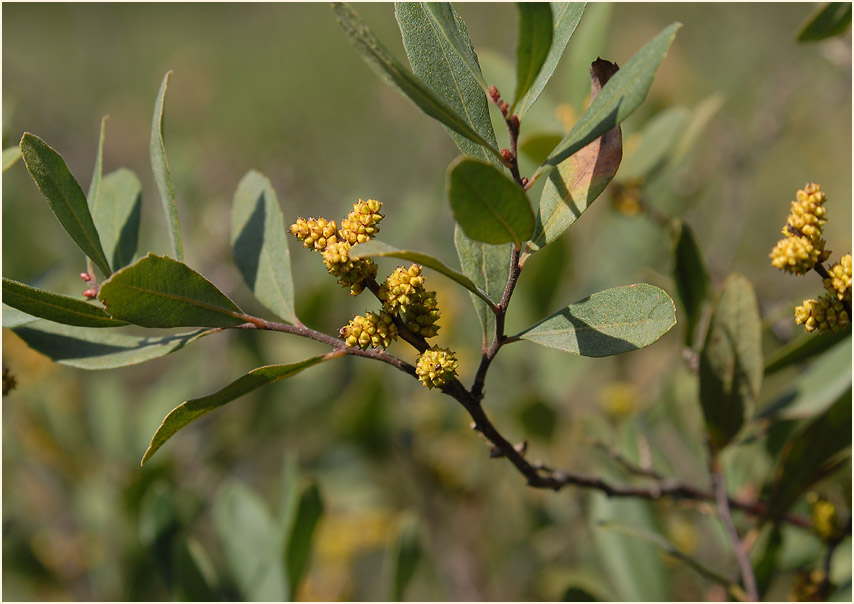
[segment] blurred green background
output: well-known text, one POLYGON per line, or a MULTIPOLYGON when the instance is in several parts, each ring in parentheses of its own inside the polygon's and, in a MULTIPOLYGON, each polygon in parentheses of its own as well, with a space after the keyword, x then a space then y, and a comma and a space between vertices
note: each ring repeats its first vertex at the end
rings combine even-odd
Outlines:
MULTIPOLYGON (((295 596, 300 599, 386 599, 397 528, 415 518, 422 556, 405 597, 416 600, 553 600, 585 594, 607 599, 705 599, 720 596, 719 589, 643 544, 601 534, 593 520, 612 517, 654 528, 727 575, 737 571, 716 519, 697 506, 608 500, 586 491, 534 492, 505 461, 492 461, 461 408, 385 366, 353 357, 322 365, 237 401, 181 432, 142 470, 138 460, 163 416, 181 401, 213 391, 258 365, 297 361, 325 348, 275 333, 223 333, 143 366, 92 374, 51 363, 4 330, 2 363, 16 376, 19 387, 3 399, 3 598, 9 600, 247 599, 213 518, 216 499, 237 483, 252 489, 272 516, 282 503, 282 467, 289 458, 318 483, 325 503, 306 580, 295 596)), ((166 101, 166 146, 177 193, 187 261, 248 311, 263 315, 230 259, 230 198, 245 171, 258 168, 272 180, 288 223, 298 216, 343 217, 359 197, 384 201, 383 241, 425 251, 456 267, 452 218, 444 197, 445 169, 458 152, 443 129, 378 79, 351 49, 326 4, 12 4, 2 6, 2 147, 14 146, 28 130, 58 149, 85 190, 94 164, 100 118, 108 115, 103 171, 130 167, 144 183, 140 251, 167 252, 168 239, 147 153, 154 98, 165 71, 173 70, 166 101)), ((744 273, 754 285, 768 327, 768 350, 797 335, 791 308, 821 290, 818 279, 794 278, 771 268, 768 259, 797 188, 818 181, 829 197, 825 236, 835 257, 851 250, 851 33, 819 44, 796 44, 795 33, 814 8, 812 4, 624 4, 589 7, 547 92, 523 122, 523 133, 561 133, 583 107, 589 86, 586 66, 598 56, 623 64, 669 22, 684 23, 645 103, 623 126, 627 158, 637 146, 644 126, 665 108, 722 103, 679 166, 646 183, 649 203, 692 224, 716 286, 732 271, 744 273)), ((487 383, 487 408, 499 428, 514 441, 528 440, 530 458, 627 482, 616 464, 589 443, 592 436, 687 482, 705 485, 695 380, 680 361, 682 336, 678 326, 650 349, 608 359, 580 358, 522 343, 504 349, 487 383)), ((512 334, 561 306, 608 287, 646 280, 674 294, 668 236, 651 220, 616 212, 607 191, 562 240, 528 262, 507 321, 512 334)), ((69 295, 80 294, 85 264, 20 163, 3 174, 2 275, 69 295)), ((366 297, 351 298, 325 274, 318 258, 291 245, 298 314, 307 325, 331 333, 372 304, 366 297)), ((459 5, 488 79, 510 98, 517 15, 512 3, 459 5)), ((459 350, 462 381, 471 382, 481 352, 477 320, 467 294, 431 273, 444 314, 438 344, 459 350)), ((732 492, 750 497, 773 466, 773 456, 759 446, 737 447, 730 456, 732 492)), ((356 9, 393 53, 405 60, 391 4, 359 4, 356 9)), ((788 539, 784 569, 792 570, 821 554, 818 541, 796 530, 788 539)), ((762 405, 771 402, 793 375, 785 373, 765 386, 762 405)), ((783 572, 771 594, 784 599, 792 577, 783 572)), ((850 493, 850 480, 827 485, 829 494, 850 493)), ((380 261, 381 276, 396 264, 380 261)))

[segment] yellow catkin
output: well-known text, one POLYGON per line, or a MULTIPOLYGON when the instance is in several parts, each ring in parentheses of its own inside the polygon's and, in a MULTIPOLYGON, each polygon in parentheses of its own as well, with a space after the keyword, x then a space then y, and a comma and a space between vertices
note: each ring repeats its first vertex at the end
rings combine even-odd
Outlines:
POLYGON ((360 199, 346 218, 342 220, 341 227, 338 233, 339 238, 354 245, 368 241, 379 232, 379 222, 385 217, 379 212, 383 204, 373 199, 365 201, 360 199))
POLYGON ((836 333, 849 325, 850 319, 841 301, 829 295, 823 295, 816 300, 809 299, 795 309, 795 319, 797 324, 803 324, 807 333, 818 330, 820 334, 827 333, 836 333))
POLYGON ((830 277, 824 279, 824 287, 841 301, 851 302, 852 254, 847 254, 842 256, 839 262, 830 267, 828 271, 830 277))
POLYGON ((390 314, 383 312, 377 313, 369 312, 364 316, 356 316, 344 327, 339 332, 347 347, 359 347, 364 350, 369 347, 384 349, 388 347, 392 341, 397 340, 398 330, 390 314))
POLYGON ((458 365, 455 353, 447 349, 443 349, 435 346, 425 351, 418 357, 416 365, 416 374, 423 385, 429 389, 442 386, 452 379, 457 375, 456 370, 458 365))
POLYGON ((328 221, 323 218, 305 220, 301 216, 295 223, 290 226, 290 231, 292 235, 303 242, 303 246, 314 251, 322 251, 331 243, 335 242, 337 238, 337 226, 335 221, 328 221))

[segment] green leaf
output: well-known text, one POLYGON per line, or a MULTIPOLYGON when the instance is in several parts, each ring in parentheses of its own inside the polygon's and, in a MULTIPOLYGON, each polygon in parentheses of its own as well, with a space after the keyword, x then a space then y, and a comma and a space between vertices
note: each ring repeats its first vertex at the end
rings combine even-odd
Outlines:
POLYGON ((764 371, 765 375, 770 375, 794 364, 803 362, 830 349, 843 340, 851 338, 851 327, 835 334, 825 334, 819 335, 815 333, 809 334, 804 333, 776 351, 766 359, 764 371))
POLYGON ((842 393, 850 390, 852 386, 851 364, 852 354, 852 343, 850 337, 845 339, 814 361, 811 367, 798 376, 791 388, 761 413, 760 417, 771 417, 783 419, 795 419, 809 417, 822 413, 834 403, 842 393))
POLYGON ((700 357, 699 374, 700 401, 705 419, 711 447, 718 452, 738 433, 747 418, 752 416, 762 379, 763 367, 761 344, 761 320, 755 295, 750 282, 741 275, 733 274, 727 280, 717 300, 700 357))
POLYGON ((286 597, 284 571, 280 563, 278 535, 268 509, 256 493, 238 482, 232 480, 217 495, 213 503, 213 523, 231 574, 234 578, 243 601, 283 601, 286 597))
POLYGON ((550 153, 561 140, 560 136, 556 134, 542 133, 536 133, 529 135, 523 135, 520 139, 518 145, 518 150, 530 159, 537 164, 542 163, 550 153))
POLYGON ((612 78, 575 124, 569 133, 561 142, 537 172, 535 177, 558 165, 595 139, 617 126, 637 108, 644 100, 652 83, 656 70, 665 56, 681 24, 673 23, 665 29, 636 53, 612 78))
MULTIPOLYGON (((455 228, 454 240, 463 273, 468 278, 491 299, 498 300, 502 298, 509 275, 510 249, 506 246, 496 246, 473 240, 466 235, 458 223, 455 228)), ((486 302, 478 296, 471 294, 472 299, 482 327, 484 349, 495 338, 495 316, 486 302)))
POLYGON ((811 420, 795 433, 782 451, 769 489, 770 500, 767 518, 774 521, 782 517, 797 500, 816 482, 838 467, 838 455, 851 445, 851 424, 852 420, 851 389, 839 397, 827 411, 811 420))
POLYGON ((289 591, 288 598, 293 600, 299 585, 309 565, 313 536, 317 525, 323 512, 323 504, 318 487, 315 483, 310 483, 302 491, 285 548, 286 573, 289 591))
POLYGON ((170 438, 181 429, 205 414, 261 387, 292 376, 307 368, 334 357, 335 353, 313 357, 297 363, 259 367, 242 376, 225 387, 210 395, 186 401, 174 409, 166 416, 154 435, 142 459, 142 465, 170 438))
MULTIPOLYGON (((486 139, 423 82, 397 61, 377 39, 368 27, 347 3, 332 3, 339 23, 344 30, 349 42, 373 71, 407 97, 420 109, 458 134, 489 150, 494 156, 501 157, 495 143, 486 139)), ((483 97, 483 92, 477 89, 483 97)))
POLYGON ((533 85, 549 53, 552 42, 552 10, 548 3, 536 2, 524 3, 520 2, 516 4, 519 12, 519 30, 516 55, 517 59, 517 81, 513 104, 509 113, 515 113, 515 108, 533 85))
POLYGON ((109 116, 104 116, 101 122, 98 146, 95 163, 88 193, 87 198, 90 210, 94 216, 94 211, 98 195, 102 177, 103 153, 103 148, 105 139, 106 125, 109 116))
POLYGON ((724 105, 725 99, 724 95, 720 93, 715 93, 706 98, 695 108, 691 112, 690 118, 674 148, 670 153, 668 160, 671 165, 675 164, 682 160, 701 138, 702 134, 714 117, 724 105))
POLYGON ((99 185, 97 199, 93 208, 93 219, 102 238, 105 252, 113 267, 117 270, 128 265, 132 262, 137 250, 142 202, 142 186, 136 175, 126 168, 121 168, 105 176, 99 185))
POLYGON ((646 178, 665 162, 669 155, 675 151, 680 138, 685 132, 691 116, 690 112, 685 107, 671 107, 661 112, 648 122, 642 132, 640 142, 635 151, 621 166, 619 181, 624 182, 646 178))
POLYGON ((47 201, 58 220, 77 245, 99 268, 106 277, 111 274, 110 267, 102 248, 99 236, 89 210, 86 198, 80 186, 68 169, 61 156, 38 137, 30 133, 24 133, 20 143, 21 152, 28 170, 47 201))
POLYGON ((5 301, 2 306, 2 327, 11 329, 34 322, 40 319, 19 310, 6 305, 5 301))
POLYGON ((20 148, 16 146, 3 149, 2 154, 2 171, 4 172, 15 164, 22 156, 20 148))
POLYGON ((587 5, 584 13, 584 17, 573 36, 572 43, 566 51, 567 58, 563 72, 564 92, 561 96, 580 114, 587 99, 587 70, 593 57, 599 57, 603 55, 608 37, 610 20, 614 5, 610 3, 592 2, 587 5))
POLYGON ((599 357, 619 354, 648 346, 665 334, 676 322, 674 302, 663 290, 648 284, 643 283, 609 289, 596 293, 553 314, 515 336, 544 346, 589 357, 599 357))
POLYGON ((462 156, 450 164, 448 174, 448 194, 455 219, 471 239, 492 244, 513 243, 518 246, 533 234, 535 219, 524 190, 492 165, 483 161, 462 156))
POLYGON ((703 306, 711 294, 711 283, 703 261, 702 254, 697 244, 689 225, 677 219, 674 225, 675 229, 672 249, 673 265, 673 276, 676 286, 679 299, 686 311, 685 334, 685 345, 693 347, 695 331, 700 319, 703 306))
POLYGON ((425 2, 423 7, 428 15, 432 18, 439 30, 446 39, 463 62, 471 75, 486 93, 489 87, 483 76, 476 57, 473 52, 471 41, 464 29, 457 25, 461 20, 449 2, 425 2))
POLYGON ((473 66, 480 72, 478 60, 464 23, 450 6, 451 15, 446 15, 445 24, 451 28, 451 16, 456 30, 454 36, 461 43, 461 47, 452 45, 430 16, 424 3, 400 2, 395 4, 395 13, 407 57, 417 79, 425 85, 475 132, 483 140, 479 141, 450 130, 449 135, 464 154, 492 161, 495 165, 500 165, 500 155, 497 151, 497 144, 489 113, 488 100, 478 81, 470 71, 473 66), (460 51, 466 55, 466 59, 461 58, 460 51))
MULTIPOLYGON (((569 41, 576 29, 584 12, 586 3, 582 2, 556 2, 549 3, 553 28, 550 47, 538 74, 526 92, 520 96, 517 92, 515 104, 515 112, 521 120, 540 95, 553 74, 560 60, 569 41)), ((533 5, 519 3, 520 7, 533 5)))
POLYGON ((167 161, 164 137, 164 105, 169 76, 173 71, 168 71, 164 77, 155 104, 151 130, 150 145, 150 157, 156 185, 160 194, 169 231, 170 240, 175 258, 179 261, 183 261, 183 247, 179 222, 177 204, 170 170, 167 161))
POLYGON ((157 358, 178 350, 203 335, 207 335, 211 331, 201 330, 183 334, 144 337, 108 332, 98 329, 67 326, 45 321, 41 321, 12 329, 16 334, 23 339, 29 347, 59 363, 87 370, 102 370, 134 365, 157 358))
POLYGON ((850 26, 852 17, 852 4, 848 2, 830 2, 819 6, 802 27, 797 36, 797 42, 805 42, 818 41, 844 34, 850 26))
MULTIPOLYGON (((622 160, 622 130, 617 126, 582 148, 550 172, 542 192, 535 231, 527 253, 532 253, 553 242, 565 232, 603 191, 616 174, 622 160)), ((619 69, 615 64, 599 59, 590 66, 591 82, 591 98, 595 100, 602 89, 619 69)))
POLYGON ((186 265, 171 258, 150 253, 132 265, 122 269, 101 285, 98 296, 112 317, 145 327, 162 328, 189 326, 218 327, 232 327, 247 322, 247 318, 232 301, 201 275, 186 265))
POLYGON ((466 288, 473 294, 491 306, 495 308, 495 304, 484 291, 479 288, 473 281, 464 275, 446 266, 439 260, 428 255, 417 252, 405 250, 399 250, 378 240, 372 240, 352 247, 348 255, 352 260, 370 257, 393 257, 418 263, 425 267, 430 268, 451 279, 466 288))
POLYGON ((86 327, 114 327, 126 325, 125 322, 113 319, 101 308, 82 300, 61 295, 48 291, 35 288, 3 277, 2 282, 2 290, 3 302, 12 307, 36 317, 63 324, 86 327))
POLYGON ((234 195, 231 223, 231 240, 234 260, 247 284, 261 303, 277 315, 292 324, 298 323, 294 307, 294 295, 289 252, 283 217, 276 194, 269 180, 261 173, 253 170, 247 173, 240 182, 234 195))
POLYGON ((389 600, 394 601, 403 601, 407 588, 413 577, 423 553, 419 537, 419 529, 417 517, 408 513, 403 515, 398 524, 395 540, 390 550, 391 578, 389 600))

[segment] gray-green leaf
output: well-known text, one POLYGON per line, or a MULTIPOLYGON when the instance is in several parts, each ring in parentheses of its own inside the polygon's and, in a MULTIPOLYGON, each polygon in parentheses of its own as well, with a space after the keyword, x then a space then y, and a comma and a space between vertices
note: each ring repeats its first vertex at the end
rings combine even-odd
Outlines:
POLYGON ((145 327, 166 328, 186 326, 229 327, 245 323, 247 318, 235 304, 209 281, 188 266, 171 258, 150 253, 134 264, 119 271, 100 286, 99 297, 112 317, 145 327))
POLYGON ((518 246, 529 238, 534 230, 535 218, 523 189, 507 177, 491 164, 472 158, 461 156, 448 167, 448 194, 454 217, 469 237, 475 240, 493 244, 513 243, 518 246))
POLYGON ((29 347, 59 363, 87 370, 103 370, 134 365, 160 357, 183 348, 185 345, 210 332, 202 330, 184 334, 142 337, 104 331, 100 329, 67 326, 45 321, 40 321, 15 328, 13 331, 24 340, 29 347))
MULTIPOLYGON (((463 273, 482 291, 492 300, 501 300, 509 275, 510 249, 507 245, 497 246, 473 240, 466 235, 458 223, 455 228, 454 240, 463 273)), ((487 304, 481 297, 470 294, 481 324, 484 348, 495 338, 495 315, 487 304)))
POLYGON ((20 147, 16 147, 3 148, 2 155, 2 171, 4 172, 15 164, 22 157, 20 147))
POLYGON ((407 260, 418 263, 425 267, 430 268, 451 279, 464 287, 494 308, 495 304, 484 291, 479 288, 473 281, 464 275, 448 267, 436 258, 417 252, 397 249, 378 240, 372 240, 353 247, 349 252, 349 256, 352 260, 370 257, 392 257, 407 260))
POLYGON ((36 317, 67 325, 86 327, 114 327, 126 325, 126 322, 113 319, 101 308, 82 300, 35 288, 3 277, 2 282, 2 290, 3 302, 12 307, 36 317))
POLYGON ((164 105, 169 76, 173 71, 168 71, 164 77, 155 104, 152 121, 150 141, 150 157, 155 180, 162 201, 164 212, 169 230, 169 236, 175 258, 183 262, 183 247, 180 229, 177 206, 173 183, 166 155, 164 136, 164 105))
POLYGON ((711 294, 711 283, 699 248, 689 225, 677 219, 675 223, 675 231, 672 249, 673 265, 673 275, 679 298, 686 311, 685 342, 686 346, 693 346, 695 330, 701 317, 701 312, 704 304, 711 294))
POLYGON ((557 312, 515 336, 544 346, 589 357, 599 357, 619 354, 648 346, 665 334, 676 322, 674 302, 664 291, 649 284, 643 283, 609 289, 592 295, 557 312))
POLYGON ((105 255, 83 191, 60 155, 40 138, 30 133, 25 133, 21 139, 20 146, 24 161, 28 170, 47 201, 58 220, 77 245, 99 268, 106 277, 111 274, 109 263, 105 255))
POLYGON ((170 438, 182 428, 204 415, 252 391, 269 384, 292 376, 331 357, 327 355, 320 355, 297 363, 259 367, 242 376, 222 389, 210 395, 186 401, 171 411, 165 418, 153 437, 142 459, 142 465, 170 438))
POLYGON ((850 27, 852 16, 852 4, 848 2, 830 2, 819 6, 799 31, 797 38, 798 42, 805 42, 818 41, 843 34, 850 27))
POLYGON ((699 376, 700 400, 712 448, 719 451, 738 433, 747 418, 751 416, 759 393, 763 372, 761 341, 761 320, 755 295, 750 282, 741 275, 733 274, 727 280, 717 300, 700 357, 699 376))
POLYGON ((665 56, 681 24, 675 23, 666 28, 636 53, 611 79, 575 124, 569 133, 546 160, 534 176, 540 175, 557 165, 592 141, 621 123, 627 117, 643 102, 652 83, 656 70, 665 56))
POLYGON ((391 574, 390 601, 403 601, 406 590, 414 575, 418 564, 423 554, 420 542, 417 517, 410 514, 405 514, 398 523, 397 534, 389 553, 391 557, 391 574))
POLYGON ((276 194, 269 180, 262 174, 254 170, 247 173, 238 185, 232 206, 231 235, 234 260, 247 284, 261 303, 284 320, 293 324, 298 323, 294 308, 294 296, 290 262, 290 257, 283 218, 276 194))
POLYGON ((323 511, 323 504, 317 484, 312 482, 305 486, 300 495, 291 526, 285 545, 285 561, 287 581, 289 593, 288 598, 293 600, 296 592, 309 564, 314 533, 323 511))
POLYGON ((484 78, 477 60, 472 50, 471 40, 457 24, 460 19, 449 2, 427 2, 422 4, 427 13, 433 20, 440 31, 451 45, 458 56, 464 63, 472 77, 476 80, 482 89, 487 92, 489 87, 484 78))
POLYGON ((552 10, 548 3, 536 2, 523 3, 519 2, 517 6, 519 14, 519 30, 516 55, 517 59, 517 81, 514 99, 510 112, 515 114, 515 108, 533 85, 549 53, 552 42, 552 10))
POLYGON ((137 250, 142 202, 142 186, 136 175, 126 168, 120 168, 101 179, 93 209, 93 218, 101 236, 105 252, 113 267, 117 270, 126 266, 132 262, 137 250))

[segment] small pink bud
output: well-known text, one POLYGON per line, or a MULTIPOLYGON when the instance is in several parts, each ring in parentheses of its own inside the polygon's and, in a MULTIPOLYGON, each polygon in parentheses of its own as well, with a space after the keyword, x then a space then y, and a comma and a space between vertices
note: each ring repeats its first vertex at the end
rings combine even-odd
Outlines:
POLYGON ((500 97, 499 92, 496 87, 493 85, 489 87, 489 94, 493 101, 497 101, 500 97))
POLYGON ((92 288, 86 290, 84 290, 82 295, 90 299, 96 298, 98 293, 96 289, 92 288))
POLYGON ((87 282, 91 281, 92 277, 92 275, 88 273, 81 273, 80 276, 80 278, 86 282, 87 282))
POLYGON ((509 149, 505 148, 501 150, 501 154, 502 158, 508 161, 512 160, 512 154, 509 149))
POLYGON ((502 101, 499 107, 503 115, 507 115, 506 114, 509 108, 509 104, 505 101, 502 101))

